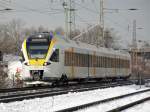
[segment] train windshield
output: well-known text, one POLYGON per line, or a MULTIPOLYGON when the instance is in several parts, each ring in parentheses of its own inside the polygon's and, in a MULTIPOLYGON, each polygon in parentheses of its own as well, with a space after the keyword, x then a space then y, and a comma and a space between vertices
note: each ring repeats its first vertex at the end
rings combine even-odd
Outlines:
POLYGON ((41 39, 35 38, 27 42, 27 50, 29 58, 35 59, 33 58, 41 59, 45 58, 48 51, 49 46, 50 42, 49 44, 50 40, 49 42, 48 39, 44 38, 45 39, 41 39))

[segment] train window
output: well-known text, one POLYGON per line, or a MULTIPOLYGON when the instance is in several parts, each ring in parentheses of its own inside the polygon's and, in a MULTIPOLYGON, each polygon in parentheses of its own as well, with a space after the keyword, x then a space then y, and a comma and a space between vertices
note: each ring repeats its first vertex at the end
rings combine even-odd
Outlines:
POLYGON ((99 56, 99 65, 97 66, 101 67, 102 60, 101 62, 101 56, 99 56))
POLYGON ((100 67, 102 67, 102 57, 100 55, 99 59, 100 59, 99 63, 100 61, 99 66, 100 67))
POLYGON ((116 59, 116 68, 118 68, 118 56, 116 59))
POLYGON ((69 57, 69 53, 65 51, 65 65, 68 66, 69 65, 68 61, 69 57))
POLYGON ((101 64, 100 62, 100 67, 103 67, 103 57, 101 56, 100 58, 101 62, 100 60, 101 64))
POLYGON ((77 60, 77 56, 76 58, 77 53, 73 53, 73 58, 74 62, 73 65, 76 66, 77 60))
POLYGON ((113 68, 117 67, 115 66, 116 64, 115 65, 116 58, 113 58, 113 68))
POLYGON ((106 57, 106 68, 109 68, 109 59, 110 58, 106 57))
POLYGON ((95 64, 96 62, 95 67, 98 67, 98 61, 99 63, 98 56, 96 56, 96 59, 95 64))
POLYGON ((124 60, 124 69, 126 66, 126 60, 124 60))
POLYGON ((103 55, 102 60, 102 67, 105 68, 105 57, 103 55))
POLYGON ((103 59, 101 55, 100 58, 100 67, 103 67, 103 59))
POLYGON ((105 57, 105 68, 107 68, 107 57, 105 57))
POLYGON ((110 58, 108 56, 108 62, 107 60, 108 64, 107 67, 110 68, 110 58))
POLYGON ((69 60, 69 65, 72 66, 72 59, 71 55, 72 57, 70 50, 69 52, 69 58, 68 62, 69 60))
POLYGON ((110 68, 112 68, 112 58, 110 58, 110 68))
POLYGON ((98 63, 99 59, 98 61, 98 56, 96 56, 95 67, 98 67, 98 63))
POLYGON ((76 57, 76 66, 79 66, 79 54, 77 52, 76 57))
POLYGON ((68 53, 68 59, 66 59, 68 63, 68 66, 71 65, 70 58, 71 58, 71 54, 70 51, 66 53, 68 53))
POLYGON ((89 58, 90 62, 90 67, 92 67, 92 56, 91 54, 89 58))
POLYGON ((106 57, 103 57, 103 63, 105 69, 106 67, 106 57))
POLYGON ((71 51, 71 66, 74 66, 74 60, 73 55, 73 51, 71 51))
POLYGON ((124 64, 123 60, 122 58, 121 65, 122 69, 124 67, 123 62, 124 64))
POLYGON ((118 68, 120 68, 120 56, 118 59, 118 68))
POLYGON ((53 53, 50 59, 52 62, 59 62, 59 49, 56 49, 53 53))

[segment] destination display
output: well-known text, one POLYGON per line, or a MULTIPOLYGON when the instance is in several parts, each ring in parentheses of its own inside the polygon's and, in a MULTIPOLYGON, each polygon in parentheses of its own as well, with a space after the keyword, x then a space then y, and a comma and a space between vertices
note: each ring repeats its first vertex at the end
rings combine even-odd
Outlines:
POLYGON ((47 42, 47 39, 45 38, 34 38, 30 40, 33 42, 47 42))

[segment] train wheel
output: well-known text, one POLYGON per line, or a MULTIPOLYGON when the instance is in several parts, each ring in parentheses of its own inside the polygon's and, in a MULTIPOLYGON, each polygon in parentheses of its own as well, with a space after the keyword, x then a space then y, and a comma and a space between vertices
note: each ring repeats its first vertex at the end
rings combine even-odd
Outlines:
POLYGON ((51 86, 54 87, 58 86, 59 85, 59 81, 58 80, 54 80, 56 81, 53 81, 51 86))
POLYGON ((61 79, 60 77, 60 82, 64 85, 68 85, 68 79, 66 75, 67 74, 62 74, 61 79))

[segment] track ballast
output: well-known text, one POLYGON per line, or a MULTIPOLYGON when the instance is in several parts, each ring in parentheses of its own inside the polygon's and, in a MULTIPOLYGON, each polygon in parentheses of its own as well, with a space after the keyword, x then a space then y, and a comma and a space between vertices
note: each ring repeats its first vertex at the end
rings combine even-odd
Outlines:
POLYGON ((0 100, 0 102, 6 103, 16 101, 20 101, 26 99, 38 98, 45 97, 53 96, 58 95, 67 94, 69 92, 80 92, 93 90, 98 89, 113 87, 128 85, 131 85, 132 83, 128 81, 124 82, 120 82, 122 81, 118 82, 104 83, 98 83, 84 84, 80 84, 69 86, 63 86, 52 88, 54 87, 47 88, 49 87, 44 87, 44 89, 41 88, 43 87, 38 88, 38 90, 37 90, 34 88, 29 88, 21 89, 21 93, 19 90, 20 89, 13 90, 12 88, 13 92, 12 92, 8 90, 7 89, 7 94, 5 90, 4 93, 1 91, 0 100))

